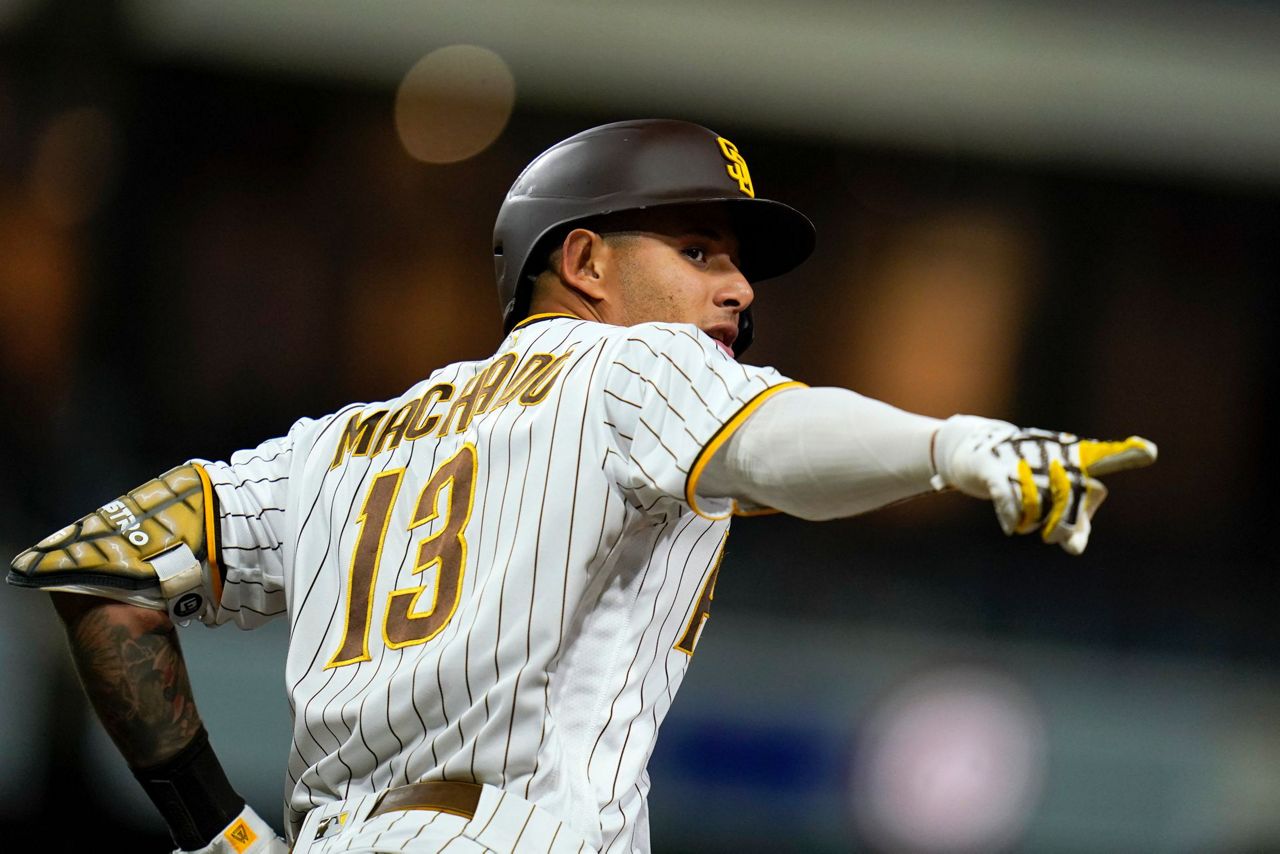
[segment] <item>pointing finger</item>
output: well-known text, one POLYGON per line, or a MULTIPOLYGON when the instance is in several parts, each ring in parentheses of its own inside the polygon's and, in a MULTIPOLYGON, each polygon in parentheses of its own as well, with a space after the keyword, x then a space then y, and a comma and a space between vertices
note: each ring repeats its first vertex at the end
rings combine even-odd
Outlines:
POLYGON ((1152 442, 1137 436, 1132 436, 1122 441, 1109 441, 1081 440, 1078 445, 1081 469, 1088 475, 1099 476, 1122 470, 1142 467, 1155 463, 1157 456, 1157 446, 1152 442))

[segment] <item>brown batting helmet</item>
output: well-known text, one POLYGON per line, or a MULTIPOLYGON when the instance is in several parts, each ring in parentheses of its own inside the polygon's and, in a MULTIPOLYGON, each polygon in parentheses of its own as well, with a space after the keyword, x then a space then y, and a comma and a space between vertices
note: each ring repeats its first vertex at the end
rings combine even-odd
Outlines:
MULTIPOLYGON (((724 205, 739 241, 742 273, 752 283, 786 273, 804 261, 814 249, 815 233, 809 218, 784 203, 757 198, 747 165, 734 144, 703 126, 683 121, 654 119, 618 122, 589 129, 554 145, 534 159, 515 181, 500 208, 495 225, 493 248, 497 281, 505 332, 528 314, 533 282, 544 267, 548 255, 574 224, 602 215, 671 206, 724 205)), ((752 324, 749 310, 739 315, 740 332, 733 345, 739 356, 751 342, 752 324)))

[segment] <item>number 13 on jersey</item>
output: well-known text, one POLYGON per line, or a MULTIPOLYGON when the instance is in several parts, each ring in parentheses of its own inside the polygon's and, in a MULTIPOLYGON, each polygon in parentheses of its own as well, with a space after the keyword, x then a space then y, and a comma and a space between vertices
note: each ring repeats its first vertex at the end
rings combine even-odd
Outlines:
MULTIPOLYGON (((388 595, 382 625, 383 641, 388 648, 400 648, 426 642, 439 634, 451 619, 459 603, 468 546, 464 534, 472 510, 477 466, 475 446, 467 444, 440 466, 420 492, 408 531, 430 523, 440 515, 437 508, 441 492, 447 487, 449 491, 443 526, 435 533, 419 541, 413 574, 420 574, 432 568, 437 568, 429 609, 418 611, 419 601, 428 585, 395 590, 388 595)), ((342 642, 325 669, 370 660, 369 633, 374 611, 374 592, 389 521, 406 471, 402 468, 381 472, 372 481, 357 521, 360 527, 349 570, 346 621, 342 642)))

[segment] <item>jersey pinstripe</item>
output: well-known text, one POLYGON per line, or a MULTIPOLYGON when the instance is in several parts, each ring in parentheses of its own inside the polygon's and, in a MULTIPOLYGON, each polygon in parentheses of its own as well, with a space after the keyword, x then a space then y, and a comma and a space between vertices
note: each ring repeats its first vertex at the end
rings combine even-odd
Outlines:
POLYGON ((294 833, 309 808, 421 779, 491 782, 558 815, 602 851, 648 851, 646 766, 659 729, 688 666, 728 530, 732 501, 686 492, 706 457, 752 406, 789 384, 777 371, 740 365, 692 325, 650 324, 624 328, 555 316, 533 318, 515 329, 491 359, 449 365, 389 402, 352 405, 324 418, 299 421, 286 436, 205 466, 217 497, 223 589, 217 620, 252 627, 286 611, 292 628, 285 681, 295 723, 288 767, 286 818, 294 833))

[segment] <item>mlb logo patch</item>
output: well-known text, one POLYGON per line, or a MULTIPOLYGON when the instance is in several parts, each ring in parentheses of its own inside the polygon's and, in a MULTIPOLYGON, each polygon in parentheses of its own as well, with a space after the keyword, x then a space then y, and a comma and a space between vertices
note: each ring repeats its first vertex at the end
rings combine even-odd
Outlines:
POLYGON ((318 840, 338 835, 341 831, 348 817, 348 813, 344 812, 337 815, 331 816, 321 820, 317 827, 314 839, 318 840))

